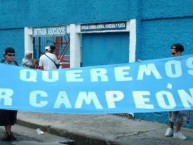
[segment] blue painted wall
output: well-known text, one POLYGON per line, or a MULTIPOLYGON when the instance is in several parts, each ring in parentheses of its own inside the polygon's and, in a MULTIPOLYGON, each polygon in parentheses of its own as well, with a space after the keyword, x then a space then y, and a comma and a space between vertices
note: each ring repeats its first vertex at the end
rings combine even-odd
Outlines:
POLYGON ((27 0, 0 0, 0 29, 11 28, 23 28, 25 24, 27 21, 28 7, 29 6, 25 4, 29 1, 27 0))
POLYGON ((14 47, 16 52, 16 61, 17 59, 18 63, 21 63, 21 61, 24 55, 24 30, 22 29, 13 29, 11 30, 8 29, 4 30, 0 30, 0 60, 4 58, 3 56, 4 52, 4 49, 8 47, 14 47))
POLYGON ((58 25, 73 24, 84 23, 112 21, 125 20, 129 20, 129 12, 128 12, 130 4, 129 0, 90 0, 56 0, 58 1, 52 0, 40 0, 42 1, 36 0, 0 0, 0 11, 1 13, 0 18, 1 22, 0 24, 0 28, 4 28, 30 26, 51 26, 58 25))
MULTIPOLYGON (((169 120, 168 115, 169 117, 168 112, 163 112, 161 113, 139 113, 135 114, 135 118, 138 119, 140 119, 150 121, 162 123, 170 125, 169 124, 169 120)), ((191 114, 190 122, 188 123, 183 123, 183 127, 193 129, 193 117, 191 114)), ((165 133, 164 131, 163 135, 165 133)), ((191 113, 192 115, 192 112, 191 113)))
POLYGON ((171 57, 170 50, 170 46, 174 43, 178 42, 182 43, 185 47, 185 51, 184 54, 188 54, 193 53, 193 44, 192 46, 193 40, 193 18, 179 18, 177 19, 165 19, 157 20, 143 21, 141 28, 142 33, 141 37, 142 37, 141 42, 141 46, 142 47, 138 48, 138 53, 137 55, 138 59, 145 60, 155 58, 171 57))
POLYGON ((137 55, 137 59, 145 60, 150 59, 168 57, 170 57, 170 46, 174 43, 179 42, 185 45, 186 50, 184 54, 188 54, 193 53, 192 45, 193 39, 192 33, 193 19, 193 8, 192 10, 193 0, 187 0, 186 1, 180 0, 175 0, 175 2, 172 0, 141 0, 138 6, 138 19, 138 23, 140 24, 138 28, 138 40, 137 55))
POLYGON ((169 18, 186 17, 192 17, 193 13, 192 4, 193 6, 193 1, 191 0, 155 0, 141 0, 140 5, 141 3, 141 12, 142 10, 141 17, 143 19, 152 19, 165 18, 169 18))

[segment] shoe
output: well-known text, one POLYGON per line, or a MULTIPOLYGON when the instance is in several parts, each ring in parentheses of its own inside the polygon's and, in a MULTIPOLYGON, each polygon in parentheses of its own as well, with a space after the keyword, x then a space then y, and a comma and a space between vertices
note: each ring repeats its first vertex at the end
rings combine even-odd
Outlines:
POLYGON ((167 137, 172 137, 174 132, 172 128, 168 127, 170 128, 167 128, 165 135, 167 137))
POLYGON ((11 136, 11 141, 16 141, 17 139, 11 131, 10 138, 11 136))
POLYGON ((5 133, 3 137, 2 136, 1 141, 11 141, 11 136, 7 133, 5 133))
POLYGON ((5 133, 1 140, 2 141, 16 141, 17 139, 11 131, 11 134, 5 133))
POLYGON ((179 139, 182 140, 186 140, 186 136, 185 136, 180 132, 176 132, 175 134, 174 132, 173 138, 179 139))

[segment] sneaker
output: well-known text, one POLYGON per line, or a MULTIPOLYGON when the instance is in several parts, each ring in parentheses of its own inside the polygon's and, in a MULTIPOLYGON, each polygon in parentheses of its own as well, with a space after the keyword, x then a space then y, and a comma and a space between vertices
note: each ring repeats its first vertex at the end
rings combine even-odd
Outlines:
POLYGON ((167 137, 172 137, 173 136, 173 132, 174 132, 172 128, 167 128, 165 135, 167 137))
POLYGON ((181 132, 176 132, 175 134, 174 132, 173 138, 180 139, 181 140, 185 140, 186 139, 186 135, 185 137, 181 132))

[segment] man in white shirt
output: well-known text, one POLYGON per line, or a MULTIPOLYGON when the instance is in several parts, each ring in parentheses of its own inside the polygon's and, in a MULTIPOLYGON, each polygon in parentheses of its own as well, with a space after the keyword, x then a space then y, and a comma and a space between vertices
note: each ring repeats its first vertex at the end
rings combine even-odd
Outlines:
POLYGON ((52 70, 57 69, 57 65, 59 65, 59 61, 54 53, 56 48, 55 46, 46 46, 45 49, 45 54, 42 54, 39 60, 39 68, 43 70, 52 70))

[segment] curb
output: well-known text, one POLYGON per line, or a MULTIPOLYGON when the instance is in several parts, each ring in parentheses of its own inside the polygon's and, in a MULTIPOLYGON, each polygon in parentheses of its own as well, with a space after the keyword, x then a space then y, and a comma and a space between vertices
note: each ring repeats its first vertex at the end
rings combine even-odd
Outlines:
POLYGON ((66 131, 68 130, 60 129, 53 128, 50 126, 46 126, 33 123, 21 120, 22 119, 17 119, 17 124, 23 126, 28 127, 34 129, 40 128, 42 131, 59 136, 68 138, 76 142, 74 143, 75 145, 77 141, 79 145, 81 144, 82 145, 120 145, 116 143, 108 140, 105 140, 93 137, 86 136, 82 134, 75 134, 77 133, 66 131))

